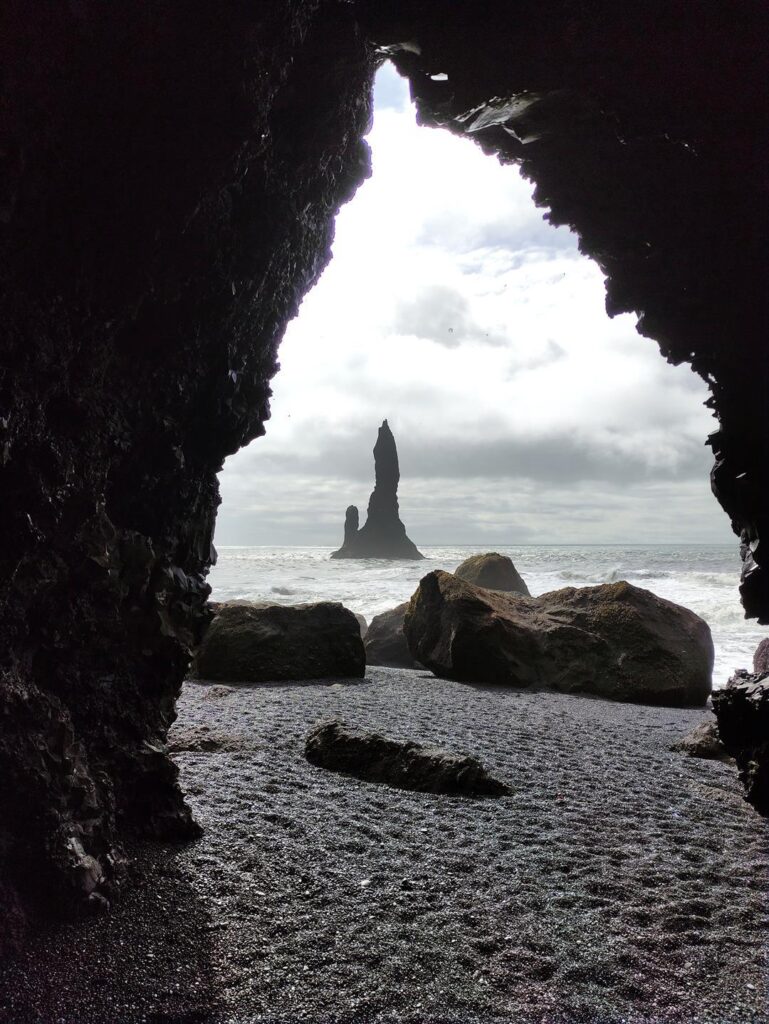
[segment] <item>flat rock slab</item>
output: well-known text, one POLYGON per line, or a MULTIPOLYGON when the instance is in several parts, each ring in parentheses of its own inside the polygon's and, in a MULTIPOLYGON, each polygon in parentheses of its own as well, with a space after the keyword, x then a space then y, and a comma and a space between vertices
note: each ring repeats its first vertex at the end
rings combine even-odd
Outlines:
POLYGON ((203 639, 192 668, 193 678, 225 682, 260 682, 313 679, 336 677, 363 677, 365 670, 365 653, 359 624, 354 613, 339 603, 327 602, 291 606, 259 604, 244 602, 227 602, 220 606, 203 639))
POLYGON ((369 781, 383 783, 400 789, 454 795, 477 796, 503 796, 512 793, 509 787, 488 775, 480 761, 470 756, 458 754, 436 746, 423 746, 412 741, 400 742, 386 738, 378 733, 350 729, 341 722, 335 721, 319 725, 307 736, 304 753, 310 762, 318 767, 351 775, 369 781))

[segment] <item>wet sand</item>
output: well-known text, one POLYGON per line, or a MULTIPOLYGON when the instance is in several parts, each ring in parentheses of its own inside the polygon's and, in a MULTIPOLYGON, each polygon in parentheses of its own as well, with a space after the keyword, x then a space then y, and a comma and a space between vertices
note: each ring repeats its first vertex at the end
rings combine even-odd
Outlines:
POLYGON ((365 681, 232 687, 186 683, 171 741, 187 793, 206 834, 185 848, 144 850, 138 860, 146 881, 109 914, 42 935, 18 963, 0 972, 0 1020, 101 1024, 108 1022, 282 1022, 436 1022, 543 1024, 769 1023, 769 825, 745 805, 733 765, 687 758, 667 747, 711 713, 455 684, 415 671, 370 668, 365 681), (315 723, 328 719, 478 755, 493 775, 513 787, 510 797, 473 799, 400 791, 316 769, 303 759, 304 736, 315 723))

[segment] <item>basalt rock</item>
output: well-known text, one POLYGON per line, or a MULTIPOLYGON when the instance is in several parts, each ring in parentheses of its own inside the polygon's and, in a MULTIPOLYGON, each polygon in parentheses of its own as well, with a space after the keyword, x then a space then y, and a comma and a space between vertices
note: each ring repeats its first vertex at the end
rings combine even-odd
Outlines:
POLYGON ((518 572, 510 558, 493 552, 471 556, 462 562, 455 571, 454 575, 476 586, 501 591, 518 593, 526 596, 530 596, 527 585, 518 572))
POLYGON ((368 665, 410 668, 420 667, 411 654, 403 629, 405 614, 408 607, 408 601, 403 603, 388 611, 373 617, 365 638, 366 661, 368 665))
POLYGON ((394 438, 386 419, 378 430, 378 437, 374 448, 375 476, 375 487, 370 497, 366 524, 358 530, 358 511, 356 506, 349 506, 346 513, 343 546, 330 556, 335 559, 353 558, 420 559, 424 557, 408 537, 399 516, 397 490, 400 477, 397 451, 394 438))
POLYGON ((753 657, 753 673, 758 674, 769 673, 769 638, 765 638, 760 642, 755 651, 753 657))
POLYGON ((512 792, 508 786, 490 776, 480 762, 471 756, 457 754, 439 747, 421 745, 414 742, 400 742, 388 739, 376 733, 350 729, 341 722, 335 721, 319 725, 306 737, 305 752, 307 759, 316 766, 402 789, 441 794, 472 796, 504 796, 512 792))
POLYGON ((746 798, 762 816, 769 816, 769 673, 752 674, 740 669, 730 679, 724 689, 714 691, 712 701, 718 724, 719 735, 727 752, 736 759, 741 781, 745 785, 746 798))
POLYGON ((438 676, 469 682, 551 689, 567 693, 588 693, 615 700, 672 706, 702 706, 710 694, 713 663, 713 646, 708 625, 689 610, 625 582, 582 588, 568 588, 531 598, 476 587, 438 569, 423 578, 406 611, 404 630, 412 655, 438 676))
POLYGON ((408 77, 421 121, 464 135, 504 162, 520 164, 550 222, 570 225, 605 274, 608 313, 639 312, 639 327, 672 363, 688 362, 710 384, 720 429, 713 437, 713 487, 741 540, 746 613, 769 622, 769 421, 764 413, 769 386, 766 194, 769 8, 759 0, 672 0, 667 5, 565 0, 419 0, 262 0, 255 4, 40 4, 6 0, 0 12, 0 320, 0 493, 3 499, 0 569, 0 914, 8 910, 17 935, 32 892, 46 905, 82 905, 90 856, 102 866, 94 896, 120 889, 123 838, 130 833, 185 836, 193 831, 164 742, 190 654, 210 616, 205 610, 220 467, 224 458, 263 431, 281 334, 330 256, 334 214, 368 173, 367 132, 373 64, 389 53, 408 77))
POLYGON ((197 834, 164 744, 190 656, 211 616, 205 606, 221 465, 226 456, 263 432, 279 343, 287 323, 329 259, 335 213, 369 173, 368 131, 373 65, 369 48, 349 5, 298 0, 182 6, 63 4, 47 9, 9 0, 0 16, 0 320, 0 493, 3 497, 0 584, 0 917, 36 906, 71 911, 122 887, 125 837, 188 838, 197 834))
POLYGON ((191 674, 200 679, 224 682, 254 682, 341 677, 362 677, 365 673, 365 655, 359 624, 355 615, 339 603, 327 602, 292 606, 233 602, 222 605, 208 629, 196 654, 191 674))
POLYGON ((700 723, 680 740, 671 745, 670 749, 675 752, 680 752, 692 757, 704 759, 728 761, 732 759, 722 743, 716 722, 709 721, 700 723))

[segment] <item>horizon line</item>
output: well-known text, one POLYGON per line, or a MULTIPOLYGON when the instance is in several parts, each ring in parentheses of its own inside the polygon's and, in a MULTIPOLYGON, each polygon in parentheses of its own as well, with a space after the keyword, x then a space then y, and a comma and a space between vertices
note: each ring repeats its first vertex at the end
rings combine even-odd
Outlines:
MULTIPOLYGON (((489 543, 504 547, 668 547, 673 548, 696 547, 734 547, 740 538, 735 537, 734 545, 728 541, 672 542, 627 541, 601 542, 590 542, 586 541, 545 543, 539 542, 505 542, 493 541, 489 543)), ((338 543, 305 543, 301 544, 281 543, 263 543, 217 544, 215 538, 213 542, 217 550, 244 547, 331 548, 338 548, 338 543)), ((440 543, 416 545, 423 549, 448 547, 486 547, 483 543, 440 542, 440 543)))

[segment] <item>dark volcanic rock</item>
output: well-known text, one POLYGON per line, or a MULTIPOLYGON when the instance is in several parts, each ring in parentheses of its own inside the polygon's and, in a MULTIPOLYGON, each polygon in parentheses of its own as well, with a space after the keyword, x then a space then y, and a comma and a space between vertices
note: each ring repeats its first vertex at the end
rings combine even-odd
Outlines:
POLYGON ((735 673, 724 688, 713 692, 712 702, 718 723, 719 734, 726 750, 736 760, 741 780, 745 786, 746 798, 761 815, 769 816, 769 673, 753 674, 740 670, 735 673))
POLYGON ((67 909, 87 899, 90 856, 102 867, 98 890, 112 896, 120 883, 123 838, 131 833, 177 839, 197 834, 164 745, 189 659, 210 616, 205 607, 220 470, 224 458, 264 431, 279 341, 289 320, 329 259, 335 213, 370 171, 366 142, 373 63, 350 6, 303 0, 181 7, 65 5, 48 11, 10 0, 0 14, 0 321, 0 486, 3 534, 0 567, 0 865, 5 892, 18 885, 44 905, 67 909))
POLYGON ((361 637, 365 640, 368 630, 368 626, 367 622, 365 618, 362 614, 356 613, 355 614, 356 619, 359 625, 361 637))
POLYGON ((397 452, 394 438, 386 419, 380 428, 374 449, 375 473, 375 487, 370 497, 366 524, 358 530, 358 511, 356 506, 349 506, 346 513, 343 547, 332 553, 331 558, 363 558, 420 559, 424 557, 408 537, 399 516, 397 490, 400 476, 397 452))
POLYGON ((757 647, 753 656, 753 672, 756 674, 761 674, 769 672, 769 637, 762 640, 757 647))
POLYGON ((590 693, 610 699, 673 706, 703 706, 710 692, 714 650, 708 625, 693 612, 625 582, 578 589, 568 588, 531 598, 476 587, 438 569, 423 578, 407 609, 404 630, 413 656, 439 676, 470 682, 547 688, 570 693, 590 693))
POLYGON ((732 760, 720 739, 717 723, 708 721, 700 723, 685 736, 670 747, 672 751, 681 752, 693 757, 705 759, 732 760))
POLYGON ((402 789, 457 795, 480 796, 503 796, 512 792, 509 787, 488 775, 482 764, 471 756, 457 754, 436 746, 425 746, 412 742, 398 742, 384 737, 377 733, 350 729, 339 721, 319 725, 306 737, 305 752, 307 759, 316 766, 358 777, 367 781, 383 783, 402 789))
POLYGON ((366 662, 370 665, 411 668, 419 666, 409 649, 403 629, 405 614, 409 602, 405 602, 392 609, 373 617, 365 638, 366 662))
POLYGON ((340 677, 362 677, 365 673, 365 655, 359 624, 354 614, 339 603, 325 602, 293 606, 229 602, 222 606, 207 631, 197 652, 192 672, 195 677, 221 682, 252 682, 340 677))
POLYGON ((528 588, 509 557, 492 552, 472 556, 462 562, 454 572, 457 577, 480 587, 530 596, 528 588))
POLYGON ((359 527, 359 511, 356 505, 351 505, 346 509, 344 529, 344 539, 343 546, 354 543, 358 533, 359 527))

